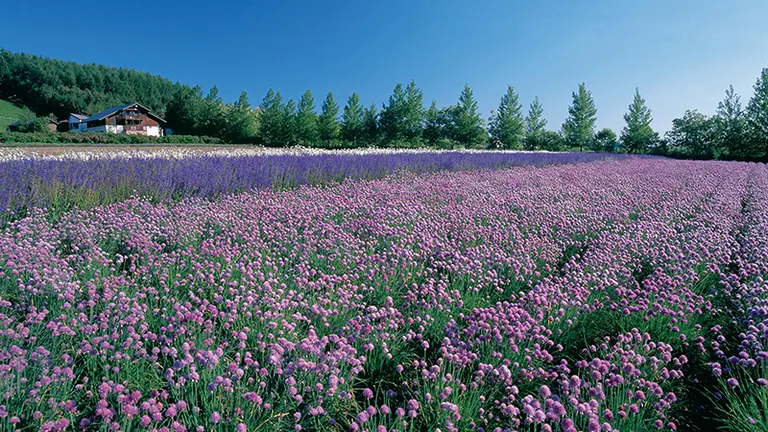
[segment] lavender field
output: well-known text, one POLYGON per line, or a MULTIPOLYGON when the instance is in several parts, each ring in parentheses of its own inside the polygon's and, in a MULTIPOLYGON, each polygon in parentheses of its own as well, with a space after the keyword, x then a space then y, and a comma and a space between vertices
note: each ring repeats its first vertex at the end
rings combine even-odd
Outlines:
POLYGON ((3 205, 10 210, 26 207, 26 217, 9 218, 0 232, 0 431, 59 431, 537 431, 768 430, 768 169, 764 164, 678 161, 657 158, 587 159, 583 156, 464 156, 347 156, 323 162, 332 156, 279 156, 257 165, 247 158, 127 159, 86 161, 8 160, 1 175, 3 205), (66 209, 52 219, 53 184, 73 194, 66 209))
POLYGON ((436 151, 358 150, 337 152, 306 149, 297 150, 241 149, 233 151, 196 152, 168 150, 160 152, 134 151, 98 151, 74 152, 57 156, 34 156, 20 152, 0 152, 0 211, 15 218, 26 215, 31 209, 44 208, 57 215, 76 207, 85 208, 118 202, 134 196, 146 197, 155 201, 175 201, 189 197, 216 198, 224 195, 258 189, 272 188, 285 189, 308 184, 319 185, 350 179, 377 179, 402 171, 421 173, 478 169, 496 169, 517 166, 540 166, 594 161, 608 158, 615 159, 628 158, 625 154, 479 151, 436 151))

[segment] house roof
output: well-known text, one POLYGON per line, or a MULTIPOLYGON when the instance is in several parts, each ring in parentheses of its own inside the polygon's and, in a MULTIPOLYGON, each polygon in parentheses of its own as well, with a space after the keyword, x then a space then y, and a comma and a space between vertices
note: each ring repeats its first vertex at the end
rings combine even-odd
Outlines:
POLYGON ((80 120, 84 120, 88 118, 88 116, 87 115, 72 113, 70 113, 70 116, 74 117, 80 120))
POLYGON ((147 108, 140 104, 136 103, 130 103, 110 108, 101 112, 84 119, 81 121, 87 122, 101 120, 110 116, 124 109, 135 105, 142 108, 147 111, 147 115, 161 122, 166 123, 165 120, 153 113, 147 108))

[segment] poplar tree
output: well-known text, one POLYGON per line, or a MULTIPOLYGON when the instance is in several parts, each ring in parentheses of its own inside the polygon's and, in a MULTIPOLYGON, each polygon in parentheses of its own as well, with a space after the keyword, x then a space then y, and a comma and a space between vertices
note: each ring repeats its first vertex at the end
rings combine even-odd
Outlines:
POLYGON ((362 105, 360 103, 360 99, 358 94, 355 91, 349 98, 342 114, 341 131, 341 135, 344 140, 350 143, 357 144, 361 138, 363 131, 363 126, 364 114, 362 105))
POLYGON ((541 105, 537 96, 531 104, 527 115, 525 119, 525 133, 523 143, 524 148, 528 150, 533 150, 543 148, 544 144, 544 134, 547 121, 543 116, 543 108, 541 105))
POLYGON ((338 140, 340 135, 340 126, 338 120, 339 112, 339 108, 334 98, 332 91, 329 91, 322 105, 321 112, 318 123, 319 139, 328 145, 332 145, 334 141, 338 140))
POLYGON ((569 115, 562 127, 564 139, 567 145, 571 147, 578 147, 581 151, 593 139, 595 132, 596 118, 597 110, 591 94, 586 88, 585 83, 580 83, 577 92, 572 93, 572 104, 568 109, 569 115))
POLYGON ((306 90, 299 102, 296 117, 296 138, 298 143, 305 146, 315 144, 318 138, 318 117, 315 111, 315 105, 314 98, 310 90, 306 90))
POLYGON ((747 116, 752 138, 752 150, 750 156, 757 157, 768 155, 768 68, 764 68, 760 76, 754 86, 754 94, 747 106, 747 116))
POLYGON ((658 134, 654 132, 651 126, 652 119, 651 110, 647 107, 646 102, 641 96, 637 87, 632 102, 629 106, 628 112, 624 116, 626 125, 621 132, 621 144, 624 150, 629 153, 647 153, 658 139, 658 134))
POLYGON ((732 85, 726 91, 725 99, 718 104, 716 115, 714 119, 715 126, 716 139, 720 148, 727 149, 730 156, 741 157, 747 157, 751 156, 753 152, 747 134, 747 121, 746 116, 741 104, 740 99, 732 85))
POLYGON ((519 101, 519 97, 515 92, 513 87, 508 85, 506 93, 501 99, 498 109, 492 115, 489 124, 489 130, 491 138, 501 142, 504 148, 511 149, 521 149, 524 136, 524 120, 522 112, 522 106, 519 101))
POLYGON ((479 147, 487 141, 487 135, 483 121, 478 110, 478 104, 474 99, 472 91, 468 84, 465 84, 457 104, 450 109, 451 117, 451 137, 458 143, 471 148, 479 147))

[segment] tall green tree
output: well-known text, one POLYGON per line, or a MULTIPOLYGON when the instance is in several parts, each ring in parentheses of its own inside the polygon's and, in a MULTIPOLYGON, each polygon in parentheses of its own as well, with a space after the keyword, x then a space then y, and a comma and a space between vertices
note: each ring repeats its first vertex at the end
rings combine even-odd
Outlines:
POLYGON ((379 128, 383 139, 388 143, 404 139, 406 134, 406 116, 407 106, 405 89, 399 82, 395 87, 386 105, 382 105, 382 109, 379 115, 379 128))
POLYGON ((318 117, 315 111, 315 103, 314 98, 310 90, 306 90, 299 101, 296 117, 296 138, 299 145, 310 146, 316 143, 319 137, 318 130, 318 117))
POLYGON ((672 121, 673 126, 671 130, 667 132, 666 136, 669 147, 680 149, 693 157, 700 158, 719 158, 720 150, 717 146, 717 142, 715 138, 715 132, 714 123, 711 119, 695 110, 687 110, 682 118, 677 118, 672 121))
POLYGON ((562 127, 564 139, 567 145, 571 147, 578 147, 581 151, 594 138, 597 110, 591 92, 586 89, 586 84, 581 82, 577 92, 572 93, 572 103, 568 109, 569 115, 562 127))
POLYGON ((476 148, 481 146, 487 141, 487 134, 485 129, 483 120, 480 115, 478 109, 478 104, 474 99, 472 90, 466 83, 459 98, 458 104, 452 107, 450 111, 451 115, 451 120, 450 134, 453 140, 462 145, 471 148, 476 148))
POLYGON ((364 110, 363 116, 362 139, 367 145, 376 145, 379 140, 379 115, 375 103, 372 103, 369 107, 364 110))
POLYGON ((281 146, 291 146, 297 144, 296 135, 296 123, 297 107, 296 102, 292 99, 290 99, 286 104, 282 106, 282 113, 280 127, 280 138, 281 146))
POLYGON ((332 91, 329 91, 322 105, 321 112, 318 123, 318 129, 321 142, 322 141, 327 145, 334 145, 334 142, 338 140, 340 136, 340 126, 338 121, 339 111, 339 107, 334 98, 332 91))
POLYGON ((247 92, 243 91, 240 96, 237 102, 227 109, 227 124, 229 129, 226 135, 228 141, 235 143, 248 143, 252 141, 255 136, 257 127, 257 118, 250 106, 247 92))
POLYGON ((406 88, 405 91, 406 98, 404 130, 405 134, 404 138, 409 141, 414 142, 421 138, 423 130, 424 116, 423 97, 423 93, 420 89, 416 87, 415 81, 412 80, 406 88))
POLYGON ((225 106, 219 94, 218 88, 214 85, 210 90, 203 103, 199 128, 203 135, 220 137, 228 131, 227 119, 225 115, 225 106))
POLYGON ((261 104, 260 125, 257 135, 260 142, 265 145, 274 147, 286 145, 285 140, 284 131, 285 113, 281 93, 270 89, 265 96, 261 104))
POLYGON ((425 125, 423 133, 423 137, 427 145, 431 147, 436 147, 441 139, 445 137, 445 121, 443 113, 438 109, 436 101, 434 99, 425 113, 425 125))
POLYGON ((341 135, 343 140, 352 145, 357 146, 362 137, 364 124, 364 109, 360 103, 360 99, 358 94, 355 91, 349 98, 345 106, 342 114, 341 129, 341 135))
POLYGON ((506 93, 502 97, 498 109, 492 113, 489 124, 489 132, 492 140, 501 142, 504 148, 511 149, 521 149, 525 131, 525 125, 522 110, 522 105, 512 86, 508 85, 506 93))
POLYGON ((654 132, 651 126, 652 119, 651 110, 647 107, 646 102, 639 93, 639 89, 636 88, 632 103, 629 106, 628 112, 623 116, 626 124, 621 133, 621 143, 624 150, 629 153, 647 153, 658 139, 658 134, 654 132))
POLYGON ((175 94, 172 100, 168 103, 166 115, 166 120, 173 130, 174 134, 191 135, 202 134, 201 125, 202 108, 204 101, 202 90, 199 86, 193 88, 183 87, 175 94))
POLYGON ((543 116, 543 108, 540 103, 537 95, 531 104, 527 115, 525 119, 525 133, 523 143, 523 147, 528 150, 534 150, 542 148, 543 142, 542 137, 546 127, 547 121, 543 116))
POLYGON ((747 116, 752 145, 751 157, 758 157, 768 155, 768 68, 764 68, 757 80, 754 86, 754 94, 747 106, 747 116))
POLYGON ((728 150, 729 156, 736 157, 749 157, 753 155, 754 151, 751 147, 751 142, 747 133, 747 119, 739 98, 732 85, 726 91, 726 95, 723 101, 719 102, 716 114, 714 118, 714 125, 716 137, 718 147, 728 150))

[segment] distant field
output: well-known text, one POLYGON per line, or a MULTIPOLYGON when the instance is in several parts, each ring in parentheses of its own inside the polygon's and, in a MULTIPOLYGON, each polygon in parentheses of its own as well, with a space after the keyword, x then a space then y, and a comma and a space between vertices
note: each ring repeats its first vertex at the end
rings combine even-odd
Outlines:
POLYGON ((4 100, 0 100, 0 132, 5 131, 6 127, 10 124, 20 119, 26 110, 10 102, 4 100))

